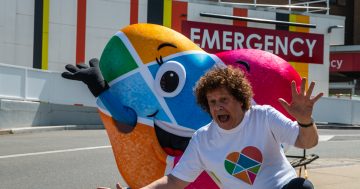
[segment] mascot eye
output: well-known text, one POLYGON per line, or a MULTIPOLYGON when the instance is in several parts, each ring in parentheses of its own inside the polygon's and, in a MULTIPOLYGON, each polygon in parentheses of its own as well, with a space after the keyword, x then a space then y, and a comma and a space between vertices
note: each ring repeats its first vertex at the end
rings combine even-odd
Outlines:
POLYGON ((173 97, 179 94, 184 86, 186 78, 186 72, 184 67, 179 62, 173 61, 168 61, 161 65, 156 75, 155 80, 155 89, 158 93, 159 94, 165 97, 173 97))
POLYGON ((176 72, 172 71, 166 71, 162 76, 160 80, 160 86, 163 91, 170 93, 176 90, 177 87, 179 83, 179 77, 176 72))

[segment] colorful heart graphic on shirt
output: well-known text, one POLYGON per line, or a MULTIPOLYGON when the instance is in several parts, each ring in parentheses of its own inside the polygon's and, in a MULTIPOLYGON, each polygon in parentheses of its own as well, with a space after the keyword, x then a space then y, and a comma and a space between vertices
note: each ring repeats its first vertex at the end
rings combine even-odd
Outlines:
POLYGON ((259 149, 253 146, 246 146, 240 153, 238 152, 231 152, 231 153, 227 155, 225 162, 224 160, 224 165, 227 172, 233 176, 251 185, 255 182, 256 177, 260 170, 263 161, 262 154, 259 149))

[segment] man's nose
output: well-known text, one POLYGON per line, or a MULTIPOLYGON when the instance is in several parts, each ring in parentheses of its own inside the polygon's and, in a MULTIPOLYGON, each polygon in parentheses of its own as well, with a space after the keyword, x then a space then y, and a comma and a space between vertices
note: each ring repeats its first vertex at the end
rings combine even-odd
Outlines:
POLYGON ((215 105, 215 109, 218 110, 223 110, 224 108, 222 104, 218 103, 215 105))

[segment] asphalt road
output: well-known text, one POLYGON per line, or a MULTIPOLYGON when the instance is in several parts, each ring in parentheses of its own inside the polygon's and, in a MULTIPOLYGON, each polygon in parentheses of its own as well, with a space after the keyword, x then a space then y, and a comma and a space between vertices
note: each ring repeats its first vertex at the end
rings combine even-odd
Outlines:
MULTIPOLYGON (((0 135, 0 188, 3 189, 72 189, 94 189, 99 186, 114 187, 115 183, 119 181, 119 176, 106 133, 104 130, 74 130, 70 131, 62 131, 22 134, 8 135, 0 135)), ((335 160, 348 159, 356 161, 360 161, 360 151, 357 150, 360 143, 360 130, 327 130, 321 129, 319 132, 321 137, 321 141, 318 146, 308 151, 308 153, 315 153, 319 155, 320 159, 314 162, 320 162, 331 159, 335 160)), ((293 148, 288 151, 288 154, 302 154, 301 150, 293 148)))
MULTIPOLYGON (((330 159, 334 158, 341 159, 360 159, 360 150, 358 150, 360 145, 360 130, 353 130, 323 129, 319 129, 320 139, 319 144, 315 147, 311 149, 307 150, 307 153, 314 153, 320 156, 320 159, 330 159)), ((292 153, 298 153, 303 151, 295 148, 291 148, 287 153, 291 154, 292 153)))
POLYGON ((104 130, 78 130, 74 131, 64 131, 8 135, 0 135, 0 188, 3 189, 90 189, 100 186, 114 187, 115 183, 119 180, 119 176, 106 133, 104 130))

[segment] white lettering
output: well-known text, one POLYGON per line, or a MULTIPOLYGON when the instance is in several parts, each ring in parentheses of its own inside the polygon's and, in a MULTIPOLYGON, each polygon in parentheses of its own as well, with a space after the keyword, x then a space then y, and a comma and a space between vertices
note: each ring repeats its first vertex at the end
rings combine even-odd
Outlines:
POLYGON ((294 38, 290 43, 290 49, 291 53, 295 56, 299 56, 298 57, 303 55, 305 53, 302 51, 296 52, 294 48, 296 42, 297 43, 303 44, 305 42, 300 38, 294 38))
POLYGON ((306 44, 308 45, 309 49, 309 57, 313 57, 313 49, 317 41, 315 40, 314 40, 310 42, 310 40, 308 39, 306 39, 306 44))
POLYGON ((332 60, 330 63, 330 67, 335 68, 339 70, 340 69, 343 62, 343 60, 332 60))
POLYGON ((260 36, 257 34, 253 34, 249 35, 246 41, 246 44, 247 48, 257 49, 261 49, 262 48, 262 44, 260 43, 254 43, 254 47, 256 48, 252 48, 250 42, 253 38, 256 38, 258 41, 261 40, 261 36, 260 36))
MULTIPOLYGON (((294 59, 294 57, 301 57, 305 55, 308 56, 303 58, 312 58, 317 55, 316 49, 319 45, 317 39, 294 37, 277 34, 274 32, 264 33, 260 33, 244 31, 239 32, 231 31, 225 31, 210 29, 200 28, 200 26, 196 26, 190 29, 190 39, 199 46, 204 49, 212 51, 213 50, 227 50, 248 48, 249 49, 258 49, 267 51, 281 56, 285 56, 290 59, 294 59)), ((338 62, 332 62, 331 66, 338 69, 342 66, 342 61, 338 62)), ((323 54, 323 51, 318 53, 323 54)))
MULTIPOLYGON (((194 43, 196 39, 197 40, 201 39, 200 38, 200 35, 197 34, 200 33, 200 29, 198 28, 191 28, 190 33, 190 38, 194 43)), ((196 43, 196 45, 200 46, 200 44, 196 43)))
POLYGON ((330 65, 331 68, 336 68, 337 67, 336 64, 336 60, 331 60, 330 65))
POLYGON ((283 43, 282 42, 281 38, 278 36, 276 36, 275 41, 275 54, 279 54, 279 47, 280 47, 282 52, 284 55, 288 55, 288 37, 285 37, 283 43))
POLYGON ((339 60, 337 61, 338 65, 338 69, 340 69, 342 65, 343 61, 344 60, 339 60))
POLYGON ((269 49, 269 45, 271 47, 273 47, 274 43, 273 42, 274 36, 265 35, 265 39, 264 44, 265 42, 264 49, 264 50, 269 52, 273 53, 273 50, 269 49))
POLYGON ((234 49, 242 49, 243 47, 244 38, 245 38, 243 34, 239 32, 235 32, 234 39, 234 49))
POLYGON ((223 34, 223 48, 221 49, 226 50, 232 50, 230 45, 229 47, 227 44, 227 43, 231 43, 232 41, 232 32, 226 31, 224 31, 223 34))
POLYGON ((205 44, 208 44, 208 47, 212 50, 215 43, 216 41, 216 48, 219 49, 220 49, 220 43, 219 34, 218 30, 215 30, 213 35, 211 39, 209 33, 207 29, 205 29, 203 34, 202 45, 201 43, 201 48, 205 48, 205 44))

